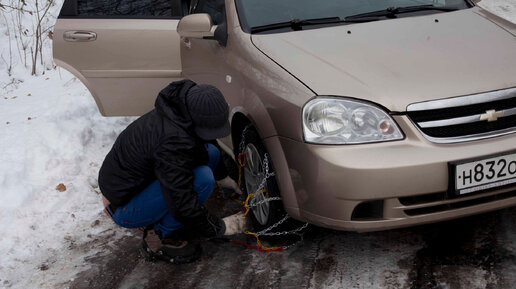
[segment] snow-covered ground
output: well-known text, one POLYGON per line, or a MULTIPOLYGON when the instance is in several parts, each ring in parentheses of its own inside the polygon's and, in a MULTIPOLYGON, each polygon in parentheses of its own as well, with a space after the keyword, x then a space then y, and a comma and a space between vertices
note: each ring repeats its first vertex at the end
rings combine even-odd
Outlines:
MULTIPOLYGON (((92 240, 105 236, 114 239, 128 231, 117 230, 109 220, 104 217, 96 180, 99 167, 119 132, 135 118, 107 118, 100 115, 95 103, 86 88, 72 75, 63 69, 55 68, 51 56, 51 42, 48 36, 43 44, 43 64, 38 65, 36 76, 31 76, 30 51, 26 57, 20 50, 24 43, 30 44, 30 38, 24 33, 15 41, 16 25, 14 12, 0 6, 0 208, 0 288, 57 288, 66 287, 77 272, 85 269, 88 265, 85 259, 101 250, 92 240), (13 67, 9 75, 9 66, 13 67), (69 248, 81 248, 76 251, 69 248)), ((481 6, 511 21, 516 23, 516 0, 483 0, 481 6)), ((23 13, 20 17, 23 27, 30 36, 34 27, 34 15, 23 13)), ((44 27, 51 28, 62 2, 58 1, 49 11, 48 17, 43 23, 44 27)), ((34 9, 32 0, 27 0, 26 10, 34 9)), ((3 5, 18 1, 0 0, 3 5)))
MULTIPOLYGON (((131 122, 132 118, 107 118, 101 116, 92 97, 82 83, 64 69, 56 68, 52 62, 51 40, 47 38, 43 46, 44 63, 38 66, 38 76, 31 76, 30 52, 25 66, 23 56, 17 49, 21 42, 32 43, 30 36, 17 41, 12 36, 10 43, 6 28, 10 28, 11 35, 15 35, 13 19, 17 12, 6 9, 0 12, 0 131, 0 288, 56 288, 60 284, 69 280, 85 265, 84 258, 94 253, 97 248, 87 248, 79 253, 66 249, 87 243, 100 234, 105 234, 114 226, 102 216, 101 203, 96 181, 100 165, 119 132, 131 122), (11 76, 8 75, 9 45, 11 45, 13 68, 11 76), (55 189, 61 184, 65 185, 60 190, 55 189)), ((26 12, 21 15, 23 28, 32 31, 34 16, 26 12)), ((61 6, 61 2, 50 10, 47 26, 53 24, 61 6)), ((34 11, 33 1, 27 1, 26 10, 34 11)))
POLYGON ((516 1, 512 0, 483 0, 478 3, 479 6, 496 14, 516 24, 516 1))
POLYGON ((20 88, 3 92, 0 101, 0 135, 2 151, 0 155, 0 183, 1 187, 0 204, 0 260, 0 285, 16 284, 18 288, 40 288, 64 281, 74 275, 75 265, 82 266, 84 256, 64 256, 67 247, 88 241, 94 235, 111 227, 111 223, 101 216, 101 204, 96 182, 99 167, 117 135, 131 120, 124 118, 105 118, 100 115, 91 96, 81 83, 66 71, 48 71, 43 77, 27 77, 20 88), (61 192, 55 188, 62 183, 67 189, 61 192), (102 220, 97 226, 95 220, 102 220))

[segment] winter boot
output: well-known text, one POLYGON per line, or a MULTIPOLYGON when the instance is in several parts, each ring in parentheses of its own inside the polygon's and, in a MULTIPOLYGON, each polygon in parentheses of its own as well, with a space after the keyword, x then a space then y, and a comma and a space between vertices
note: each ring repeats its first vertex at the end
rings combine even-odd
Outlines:
POLYGON ((179 264, 190 263, 200 259, 201 253, 201 249, 199 245, 187 241, 169 237, 170 238, 162 238, 160 234, 151 229, 145 229, 143 237, 143 249, 151 258, 152 261, 157 259, 174 264, 179 264))

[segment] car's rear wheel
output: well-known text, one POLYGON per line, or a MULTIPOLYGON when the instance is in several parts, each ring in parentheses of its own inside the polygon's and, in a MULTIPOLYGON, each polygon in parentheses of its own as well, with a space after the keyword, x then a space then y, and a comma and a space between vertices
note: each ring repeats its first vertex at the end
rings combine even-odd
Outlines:
POLYGON ((243 136, 243 151, 246 157, 246 161, 243 170, 243 191, 247 197, 250 194, 254 194, 249 199, 248 203, 250 207, 250 216, 254 230, 259 231, 267 228, 273 225, 282 219, 286 214, 281 200, 277 200, 280 196, 278 187, 275 176, 270 176, 265 180, 267 173, 272 174, 274 170, 271 159, 262 143, 256 130, 251 128, 244 131, 243 136), (262 188, 266 191, 260 192, 262 188), (268 201, 272 198, 275 200, 268 201))

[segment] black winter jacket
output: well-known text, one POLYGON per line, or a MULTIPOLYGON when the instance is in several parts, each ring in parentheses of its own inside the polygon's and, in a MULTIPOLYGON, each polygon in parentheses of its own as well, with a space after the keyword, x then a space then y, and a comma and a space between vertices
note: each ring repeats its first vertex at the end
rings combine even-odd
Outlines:
MULTIPOLYGON (((123 206, 137 194, 155 180, 159 180, 169 212, 180 222, 191 228, 194 227, 202 235, 206 237, 212 237, 223 233, 223 222, 218 218, 210 214, 199 201, 196 194, 193 190, 193 174, 192 169, 197 166, 208 164, 208 155, 204 146, 205 142, 195 135, 192 122, 186 109, 185 99, 187 91, 196 84, 188 80, 171 83, 159 93, 153 110, 139 118, 128 126, 118 137, 104 161, 99 173, 99 186, 104 196, 116 207, 123 206)), ((227 172, 221 160, 214 173, 217 181, 227 176, 227 172)))

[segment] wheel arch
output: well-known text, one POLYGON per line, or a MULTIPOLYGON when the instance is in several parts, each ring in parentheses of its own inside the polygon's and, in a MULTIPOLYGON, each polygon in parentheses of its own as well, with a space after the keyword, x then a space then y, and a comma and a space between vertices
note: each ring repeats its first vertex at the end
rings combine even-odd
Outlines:
POLYGON ((240 153, 239 148, 240 143, 242 139, 242 133, 246 126, 250 124, 254 127, 257 127, 251 121, 245 114, 241 112, 238 112, 233 115, 231 123, 231 131, 233 146, 233 150, 236 157, 240 153))
POLYGON ((82 83, 88 90, 93 97, 102 116, 107 116, 105 112, 105 110, 100 99, 91 86, 85 77, 77 70, 72 66, 65 62, 58 59, 54 58, 54 61, 58 66, 63 68, 69 72, 82 82, 82 83))
POLYGON ((241 110, 234 112, 234 113, 231 119, 231 136, 233 148, 233 152, 235 153, 235 156, 237 156, 239 152, 239 147, 242 137, 243 130, 250 124, 257 132, 259 137, 263 142, 264 138, 267 128, 259 126, 260 121, 255 120, 250 114, 244 111, 241 110))
POLYGON ((273 159, 273 166, 276 173, 276 181, 279 188, 280 194, 284 200, 283 203, 285 211, 293 218, 299 220, 305 220, 300 216, 298 200, 296 195, 288 167, 288 163, 282 150, 279 140, 275 137, 271 137, 264 139, 259 127, 256 124, 251 117, 243 112, 239 111, 232 116, 231 127, 231 131, 233 146, 233 150, 236 158, 240 152, 239 151, 239 147, 242 137, 243 130, 250 124, 256 131, 266 150, 273 159))

